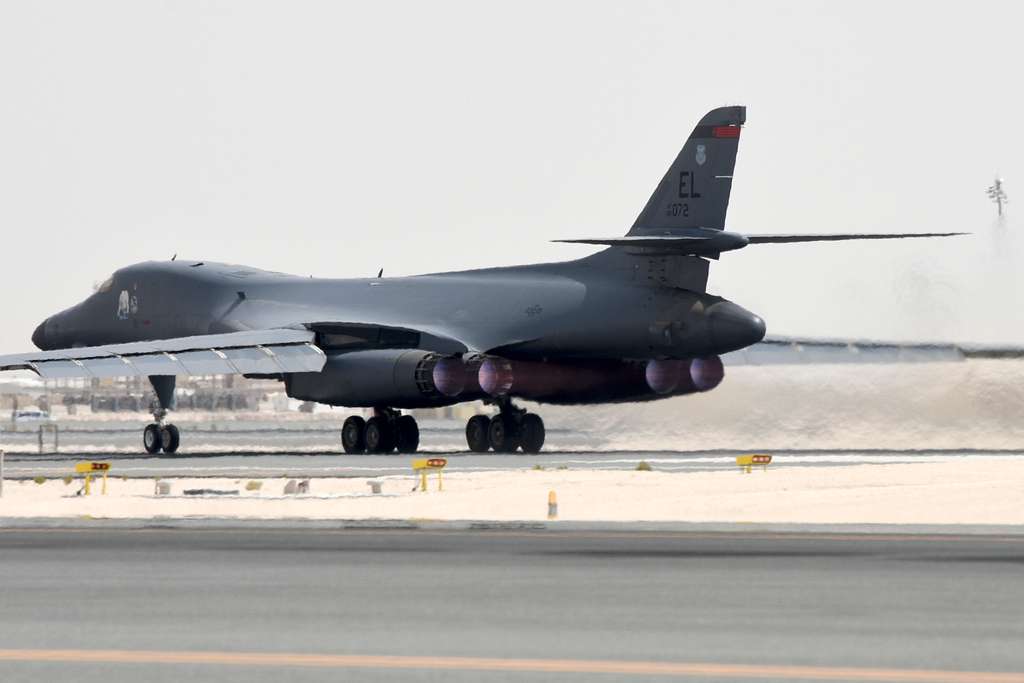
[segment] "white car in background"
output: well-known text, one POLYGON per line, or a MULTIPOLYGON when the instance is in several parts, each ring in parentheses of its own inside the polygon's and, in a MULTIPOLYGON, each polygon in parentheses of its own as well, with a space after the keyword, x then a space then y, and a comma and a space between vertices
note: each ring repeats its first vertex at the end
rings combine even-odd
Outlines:
POLYGON ((27 409, 23 410, 16 410, 13 414, 13 421, 15 424, 38 423, 51 423, 53 420, 49 412, 37 409, 27 409))

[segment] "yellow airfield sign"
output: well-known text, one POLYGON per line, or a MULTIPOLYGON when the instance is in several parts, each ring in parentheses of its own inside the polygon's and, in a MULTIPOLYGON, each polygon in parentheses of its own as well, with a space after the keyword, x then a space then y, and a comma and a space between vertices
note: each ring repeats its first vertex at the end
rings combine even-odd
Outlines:
POLYGON ((76 464, 75 469, 76 473, 107 472, 110 468, 110 463, 104 462, 80 462, 76 464))
POLYGON ((427 459, 416 459, 412 461, 412 469, 420 474, 420 482, 419 487, 422 492, 427 493, 427 478, 428 472, 437 472, 438 482, 438 491, 442 491, 442 470, 447 464, 446 458, 431 458, 427 459))
POLYGON ((105 496, 107 487, 107 474, 111 466, 110 462, 78 462, 75 466, 75 473, 84 474, 84 491, 85 495, 91 495, 91 479, 93 474, 102 474, 102 488, 101 493, 105 496))
POLYGON ((745 473, 751 473, 753 465, 760 465, 766 470, 767 466, 772 460, 772 456, 768 454, 749 454, 736 457, 736 463, 745 473))
POLYGON ((412 468, 417 471, 427 469, 437 469, 444 468, 447 464, 447 460, 444 458, 431 458, 429 459, 417 459, 412 461, 412 468))

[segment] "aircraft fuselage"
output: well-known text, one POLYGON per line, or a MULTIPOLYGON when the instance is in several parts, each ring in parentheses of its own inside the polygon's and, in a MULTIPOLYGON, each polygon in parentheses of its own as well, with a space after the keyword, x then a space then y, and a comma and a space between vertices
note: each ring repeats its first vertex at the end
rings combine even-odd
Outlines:
MULTIPOLYGON (((83 302, 46 319, 32 338, 44 350, 285 327, 306 327, 318 332, 318 344, 331 358, 350 359, 353 352, 380 349, 420 349, 444 356, 485 358, 491 356, 520 363, 546 363, 573 376, 575 389, 554 385, 529 398, 551 402, 598 402, 661 397, 644 380, 644 362, 656 359, 688 359, 710 357, 757 343, 764 335, 764 323, 758 317, 717 296, 670 286, 642 275, 637 268, 611 269, 605 261, 595 268, 591 258, 578 261, 403 277, 343 279, 305 278, 241 266, 195 261, 148 262, 123 268, 83 302), (592 383, 575 381, 582 374, 609 375, 614 387, 601 390, 592 383), (451 329, 462 330, 456 338, 448 333, 451 329)), ((359 401, 355 395, 330 397, 339 381, 328 369, 315 377, 317 400, 342 405, 370 405, 386 400, 386 394, 359 401)), ((481 397, 469 391, 457 397, 394 398, 386 404, 407 407, 444 404, 481 397)))

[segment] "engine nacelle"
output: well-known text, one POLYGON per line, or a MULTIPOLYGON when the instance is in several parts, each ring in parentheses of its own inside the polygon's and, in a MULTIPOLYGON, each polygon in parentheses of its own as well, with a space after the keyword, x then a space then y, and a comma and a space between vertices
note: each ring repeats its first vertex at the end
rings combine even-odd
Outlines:
POLYGON ((318 373, 295 373, 284 376, 289 397, 337 406, 412 408, 436 407, 483 398, 505 396, 558 404, 588 404, 645 400, 710 390, 720 383, 724 375, 721 360, 716 356, 691 360, 653 360, 646 363, 623 361, 604 361, 548 362, 513 360, 497 357, 453 358, 422 350, 398 349, 375 349, 329 353, 323 370, 318 373))
MULTIPOLYGON (((455 402, 435 384, 435 370, 441 359, 438 354, 421 350, 397 349, 376 349, 345 352, 329 353, 323 369, 320 373, 294 373, 285 376, 286 388, 288 396, 301 400, 308 400, 326 404, 351 407, 366 407, 385 406, 399 408, 431 407, 449 405, 455 402)), ((463 387, 461 401, 470 398, 463 387)), ((446 384, 445 389, 451 391, 451 386, 446 384)))
POLYGON ((581 404, 641 400, 650 392, 643 379, 643 367, 635 363, 620 361, 545 362, 516 360, 488 356, 478 365, 477 384, 481 393, 491 396, 507 396, 558 404, 581 404))

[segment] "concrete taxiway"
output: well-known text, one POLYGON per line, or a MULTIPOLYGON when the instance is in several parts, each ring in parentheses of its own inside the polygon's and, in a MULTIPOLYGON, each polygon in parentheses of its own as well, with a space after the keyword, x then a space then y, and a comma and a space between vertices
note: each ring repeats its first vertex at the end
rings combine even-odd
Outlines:
POLYGON ((229 680, 335 680, 345 675, 363 680, 552 680, 668 680, 1024 681, 1024 620, 1024 537, 1018 535, 636 532, 334 530, 330 529, 204 528, 184 530, 138 529, 0 530, 0 605, 0 680, 143 678, 167 682, 188 676, 229 680))

